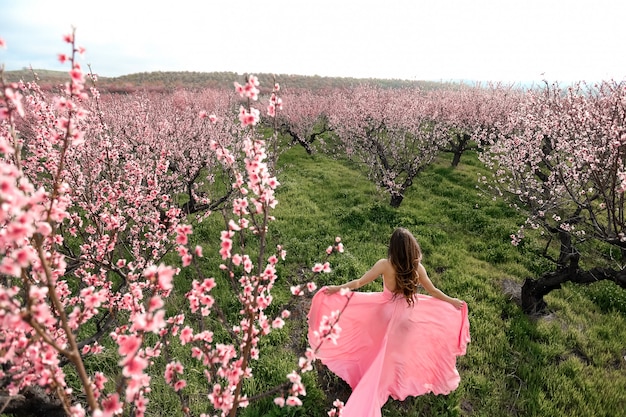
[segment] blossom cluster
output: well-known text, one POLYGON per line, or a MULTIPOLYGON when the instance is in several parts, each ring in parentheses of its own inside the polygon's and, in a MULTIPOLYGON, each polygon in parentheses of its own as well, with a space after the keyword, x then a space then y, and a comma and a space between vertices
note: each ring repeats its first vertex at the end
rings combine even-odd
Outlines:
POLYGON ((71 81, 66 84, 64 99, 57 102, 56 108, 59 114, 52 129, 48 133, 57 149, 48 156, 47 165, 53 173, 49 188, 41 187, 25 174, 21 150, 23 143, 19 139, 15 123, 26 116, 24 95, 18 91, 27 89, 23 83, 6 84, 2 80, 0 87, 0 211, 0 273, 6 277, 0 287, 0 320, 2 331, 0 350, 6 353, 0 359, 3 369, 0 376, 11 376, 7 389, 11 395, 32 384, 59 387, 60 392, 69 393, 58 352, 71 353, 71 333, 95 314, 107 295, 105 291, 94 291, 93 286, 82 289, 84 298, 82 310, 77 306, 66 315, 58 316, 58 311, 67 309, 74 301, 61 295, 69 293, 68 284, 61 279, 67 268, 67 263, 63 256, 54 250, 54 246, 63 244, 63 237, 56 233, 57 226, 69 217, 68 209, 71 203, 70 189, 61 176, 64 154, 69 147, 80 145, 81 133, 76 124, 86 115, 79 103, 84 96, 84 87, 79 64, 72 64, 71 81))
MULTIPOLYGON (((341 332, 341 328, 338 323, 343 311, 348 305, 352 297, 351 291, 342 291, 341 295, 347 298, 342 309, 331 312, 331 316, 323 316, 321 321, 317 329, 313 331, 313 340, 311 340, 311 346, 306 349, 305 355, 299 358, 299 368, 293 371, 287 376, 291 383, 286 391, 286 395, 281 396, 274 398, 274 403, 281 407, 286 406, 298 406, 303 404, 298 397, 302 395, 306 395, 306 391, 301 379, 301 374, 313 370, 313 362, 317 359, 316 355, 324 344, 330 342, 336 345, 341 332)), ((329 412, 329 416, 339 416, 343 407, 343 403, 338 400, 334 403, 335 407, 329 412)))
MULTIPOLYGON (((243 381, 252 376, 251 362, 260 357, 260 340, 274 330, 283 328, 291 315, 285 308, 274 318, 265 313, 273 300, 271 291, 277 280, 276 264, 287 255, 283 247, 263 258, 234 243, 257 238, 260 253, 266 252, 270 213, 278 202, 274 192, 280 184, 267 162, 266 143, 246 128, 257 123, 259 111, 244 109, 240 123, 234 125, 227 100, 209 92, 193 97, 182 91, 166 97, 148 94, 127 99, 85 89, 85 79, 98 80, 94 74, 85 75, 76 59, 85 49, 75 45, 74 33, 63 37, 71 46, 71 54, 59 54, 58 61, 70 65, 68 82, 60 95, 52 95, 33 83, 2 83, 0 91, 0 272, 3 276, 0 288, 0 341, 3 387, 13 396, 32 384, 57 392, 70 416, 114 416, 132 408, 137 417, 146 414, 154 379, 160 377, 183 399, 188 395, 187 366, 169 356, 172 342, 190 348, 191 357, 204 367, 211 414, 234 415, 237 409, 248 405, 248 394, 243 391, 243 381), (222 233, 219 253, 226 276, 239 286, 240 320, 234 325, 227 322, 212 292, 217 280, 199 275, 186 294, 190 314, 168 315, 167 308, 180 270, 161 261, 166 253, 177 252, 184 269, 203 259, 203 246, 192 244, 194 228, 185 221, 185 214, 198 214, 196 221, 227 207, 232 208, 227 228, 222 233), (116 391, 109 391, 113 375, 87 370, 83 359, 106 352, 102 339, 112 340, 119 370, 116 391), (68 386, 63 368, 68 362, 75 370, 82 387, 81 402, 68 386), (216 177, 233 179, 223 195, 211 197, 206 190, 216 177), (231 339, 218 338, 200 322, 218 317, 231 339), (156 358, 167 358, 161 376, 154 374, 156 358), (182 193, 189 198, 182 205, 176 200, 182 193)), ((298 373, 289 373, 286 405, 299 405, 306 390, 298 373)), ((259 98, 258 80, 251 76, 245 86, 236 86, 236 91, 251 101, 259 98)), ((311 370, 312 352, 299 360, 298 372, 311 370)), ((271 103, 278 109, 282 107, 277 84, 271 103)))
MULTIPOLYGON (((579 241, 588 241, 590 234, 601 241, 622 246, 618 235, 626 231, 626 224, 620 219, 623 206, 620 202, 626 187, 624 161, 626 137, 626 88, 614 82, 603 82, 592 87, 579 83, 564 89, 555 84, 542 89, 527 91, 517 102, 517 106, 506 112, 506 116, 493 124, 489 144, 480 155, 481 159, 493 171, 493 177, 481 179, 496 195, 509 198, 515 208, 527 214, 526 225, 528 230, 542 229, 541 233, 573 237, 579 241)), ((519 245, 524 236, 524 227, 510 238, 513 245, 519 245)))
POLYGON ((275 83, 273 91, 270 97, 268 106, 267 111, 268 116, 272 117, 276 117, 277 110, 283 110, 282 99, 278 95, 280 88, 279 84, 275 83))
MULTIPOLYGON (((259 84, 258 78, 254 75, 250 75, 247 80, 246 84, 242 86, 238 82, 234 82, 235 90, 240 96, 248 99, 248 102, 258 100, 259 92, 260 92, 258 88, 259 84)), ((259 122, 260 112, 258 109, 248 106, 248 109, 242 105, 239 110, 239 118, 242 127, 253 126, 259 122)))

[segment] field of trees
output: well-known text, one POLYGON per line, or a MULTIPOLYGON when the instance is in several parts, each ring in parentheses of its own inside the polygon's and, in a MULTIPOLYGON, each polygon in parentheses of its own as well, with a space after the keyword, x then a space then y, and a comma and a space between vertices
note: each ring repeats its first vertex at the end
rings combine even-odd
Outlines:
MULTIPOLYGON (((100 81, 78 64, 73 36, 67 35, 69 72, 36 82, 30 74, 1 74, 0 106, 0 414, 15 416, 41 415, 320 416, 337 413, 351 390, 315 359, 315 350, 306 340, 308 302, 319 287, 354 279, 386 253, 387 240, 395 226, 408 227, 418 238, 425 253, 424 263, 438 288, 469 303, 472 338, 467 355, 457 361, 462 385, 449 396, 430 395, 386 403, 382 415, 495 416, 613 416, 626 408, 626 234, 624 195, 626 188, 626 85, 612 81, 563 87, 550 83, 527 91, 503 85, 429 85, 390 80, 310 79, 294 76, 242 76, 235 74, 143 74, 100 81)), ((381 290, 379 281, 362 290, 381 290)))

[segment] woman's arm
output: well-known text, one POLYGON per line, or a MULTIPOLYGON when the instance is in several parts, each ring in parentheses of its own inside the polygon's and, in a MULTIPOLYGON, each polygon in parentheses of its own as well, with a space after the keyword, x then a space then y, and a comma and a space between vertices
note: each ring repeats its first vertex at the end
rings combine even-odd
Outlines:
POLYGON ((420 262, 418 269, 419 278, 419 282, 430 295, 436 298, 447 302, 453 305, 455 308, 460 309, 464 302, 456 298, 450 297, 434 286, 434 285, 429 278, 427 273, 425 269, 420 262))
POLYGON ((371 269, 367 271, 364 275, 359 278, 337 286, 335 285, 326 287, 325 293, 330 294, 337 292, 344 288, 352 290, 357 289, 373 281, 384 272, 387 267, 388 263, 387 259, 381 259, 374 264, 371 269))

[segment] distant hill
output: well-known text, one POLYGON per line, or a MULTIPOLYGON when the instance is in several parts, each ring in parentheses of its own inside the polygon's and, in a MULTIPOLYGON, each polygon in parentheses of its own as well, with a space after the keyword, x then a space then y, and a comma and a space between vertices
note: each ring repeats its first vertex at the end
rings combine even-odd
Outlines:
POLYGON ((54 71, 41 69, 32 71, 28 69, 22 69, 24 70, 4 71, 4 77, 7 82, 16 82, 21 80, 27 82, 32 81, 36 78, 42 86, 56 85, 61 84, 69 80, 69 73, 62 71, 54 71))
MULTIPOLYGON (((158 71, 137 73, 116 77, 98 77, 97 86, 101 91, 118 92, 131 92, 137 90, 169 91, 181 88, 195 89, 210 88, 232 88, 234 80, 241 83, 245 82, 245 75, 232 72, 162 72, 158 71)), ((419 87, 425 89, 433 89, 450 87, 455 84, 426 81, 417 81, 393 79, 369 79, 295 75, 281 74, 277 75, 262 73, 257 75, 262 87, 271 88, 275 80, 284 88, 305 88, 315 90, 329 88, 351 87, 360 84, 374 84, 386 88, 419 87)), ((32 71, 25 69, 14 71, 5 71, 4 75, 8 82, 22 81, 32 81, 36 76, 40 85, 46 89, 54 88, 68 81, 68 74, 62 71, 36 70, 32 71)))

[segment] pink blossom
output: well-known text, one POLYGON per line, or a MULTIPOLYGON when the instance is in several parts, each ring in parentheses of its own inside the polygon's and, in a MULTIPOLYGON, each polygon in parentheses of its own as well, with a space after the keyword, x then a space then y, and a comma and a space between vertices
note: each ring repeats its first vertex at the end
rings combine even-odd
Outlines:
POLYGON ((177 381, 176 381, 174 385, 174 389, 175 391, 179 391, 183 389, 187 384, 185 380, 181 379, 177 381))
POLYGON ((35 259, 36 255, 32 247, 25 247, 16 250, 13 254, 15 260, 20 267, 25 268, 30 264, 31 259, 35 259))
POLYGON ((163 265, 165 264, 161 264, 157 267, 153 265, 144 271, 144 276, 147 278, 151 278, 156 275, 157 282, 157 286, 162 290, 167 291, 173 289, 172 278, 177 273, 175 269, 169 266, 163 265))
POLYGON ((141 346, 142 340, 139 336, 130 335, 128 336, 119 336, 117 340, 118 346, 119 344, 118 352, 121 356, 125 356, 134 355, 137 350, 141 346))
POLYGON ((177 244, 181 244, 186 245, 188 240, 187 239, 188 235, 193 233, 191 225, 185 224, 181 224, 176 227, 176 235, 177 233, 176 242, 177 244))
POLYGON ((201 349, 196 347, 192 347, 191 352, 192 357, 196 359, 201 360, 204 354, 202 350, 201 349))
POLYGON ((178 361, 175 361, 171 362, 166 365, 165 374, 164 374, 166 382, 170 385, 173 380, 176 374, 181 374, 184 372, 184 368, 182 364, 178 361))
POLYGON ((235 89, 238 94, 242 97, 247 97, 252 100, 257 100, 259 91, 256 87, 258 87, 259 83, 257 77, 253 75, 251 75, 245 85, 243 86, 236 82, 234 82, 235 89))
POLYGON ((239 115, 239 119, 242 127, 247 127, 245 126, 253 125, 253 126, 257 124, 259 120, 259 110, 252 107, 249 111, 242 106, 241 105, 239 115))
POLYGON ((227 238, 222 240, 221 244, 221 248, 219 252, 222 258, 223 259, 227 259, 231 256, 232 240, 227 238))
POLYGON ((130 378, 140 376, 143 372, 143 370, 147 367, 148 363, 146 359, 142 358, 137 355, 135 355, 123 361, 119 364, 123 365, 123 375, 130 378))
POLYGON ((310 347, 309 346, 305 352, 305 355, 308 361, 312 362, 316 360, 316 355, 312 348, 310 347))
POLYGON ((233 83, 236 91, 242 98, 245 92, 244 87, 237 82, 235 82, 233 83))
POLYGON ((0 48, 6 49, 6 43, 2 37, 0 37, 0 48))
POLYGON ((151 297, 148 304, 148 310, 149 312, 153 312, 163 307, 164 306, 164 302, 161 297, 155 295, 155 296, 151 297))
POLYGON ((296 296, 300 296, 303 295, 302 289, 301 289, 300 285, 296 285, 298 286, 291 286, 290 289, 292 294, 296 296))
POLYGON ((241 227, 232 219, 229 220, 228 226, 229 230, 233 231, 237 231, 241 230, 241 227))
POLYGON ((120 402, 118 393, 114 393, 102 401, 102 408, 103 416, 111 416, 122 413, 123 409, 123 403, 120 402))
POLYGON ((203 287, 205 291, 209 291, 216 286, 215 280, 212 278, 208 278, 203 281, 202 286, 203 287))
POLYGON ((264 180, 267 185, 272 189, 278 188, 277 187, 281 184, 277 181, 276 177, 272 177, 265 180, 264 180))
POLYGON ((188 239, 186 234, 177 234, 176 239, 176 243, 180 245, 185 245, 188 243, 188 239))
POLYGON ((25 115, 22 103, 23 96, 19 91, 15 91, 13 88, 7 87, 4 92, 5 97, 8 102, 17 112, 22 118, 25 115))
MULTIPOLYGON (((302 371, 305 372, 311 371, 313 369, 311 360, 308 359, 300 356, 299 361, 299 366, 302 371)), ((305 395, 305 393, 301 393, 298 395, 305 395)))
POLYGON ((244 255, 243 261, 244 271, 246 271, 246 273, 250 273, 252 271, 253 265, 252 261, 248 255, 244 255))
MULTIPOLYGON (((304 384, 300 383, 293 383, 290 389, 290 393, 294 395, 295 396, 305 396, 306 394, 306 390, 304 384)), ((305 372, 304 369, 303 372, 305 372)))
POLYGON ((75 67, 70 71, 70 75, 72 79, 73 82, 76 83, 80 84, 84 83, 84 75, 82 71, 79 66, 75 65, 75 67))
POLYGON ((328 412, 328 416, 331 417, 338 417, 342 416, 342 412, 344 407, 344 403, 338 399, 336 399, 333 403, 334 408, 333 408, 328 412))
POLYGON ((289 396, 286 400, 286 402, 285 402, 287 406, 293 406, 291 407, 298 406, 302 406, 302 402, 298 397, 294 396, 289 396))
POLYGON ((189 326, 185 326, 185 328, 181 331, 180 336, 179 335, 182 345, 189 343, 193 340, 193 331, 189 326))
POLYGON ((77 404, 70 407, 70 409, 71 417, 84 417, 86 416, 86 412, 84 408, 83 408, 81 404, 77 404))
POLYGON ((21 273, 21 269, 19 265, 11 258, 5 257, 0 263, 0 273, 16 277, 20 277, 21 273))
POLYGON ((182 257, 188 254, 189 252, 186 246, 181 245, 177 247, 177 251, 179 255, 180 256, 182 257))
POLYGON ((269 104, 267 108, 267 112, 268 116, 273 117, 277 116, 276 115, 276 110, 274 105, 273 104, 269 104))

